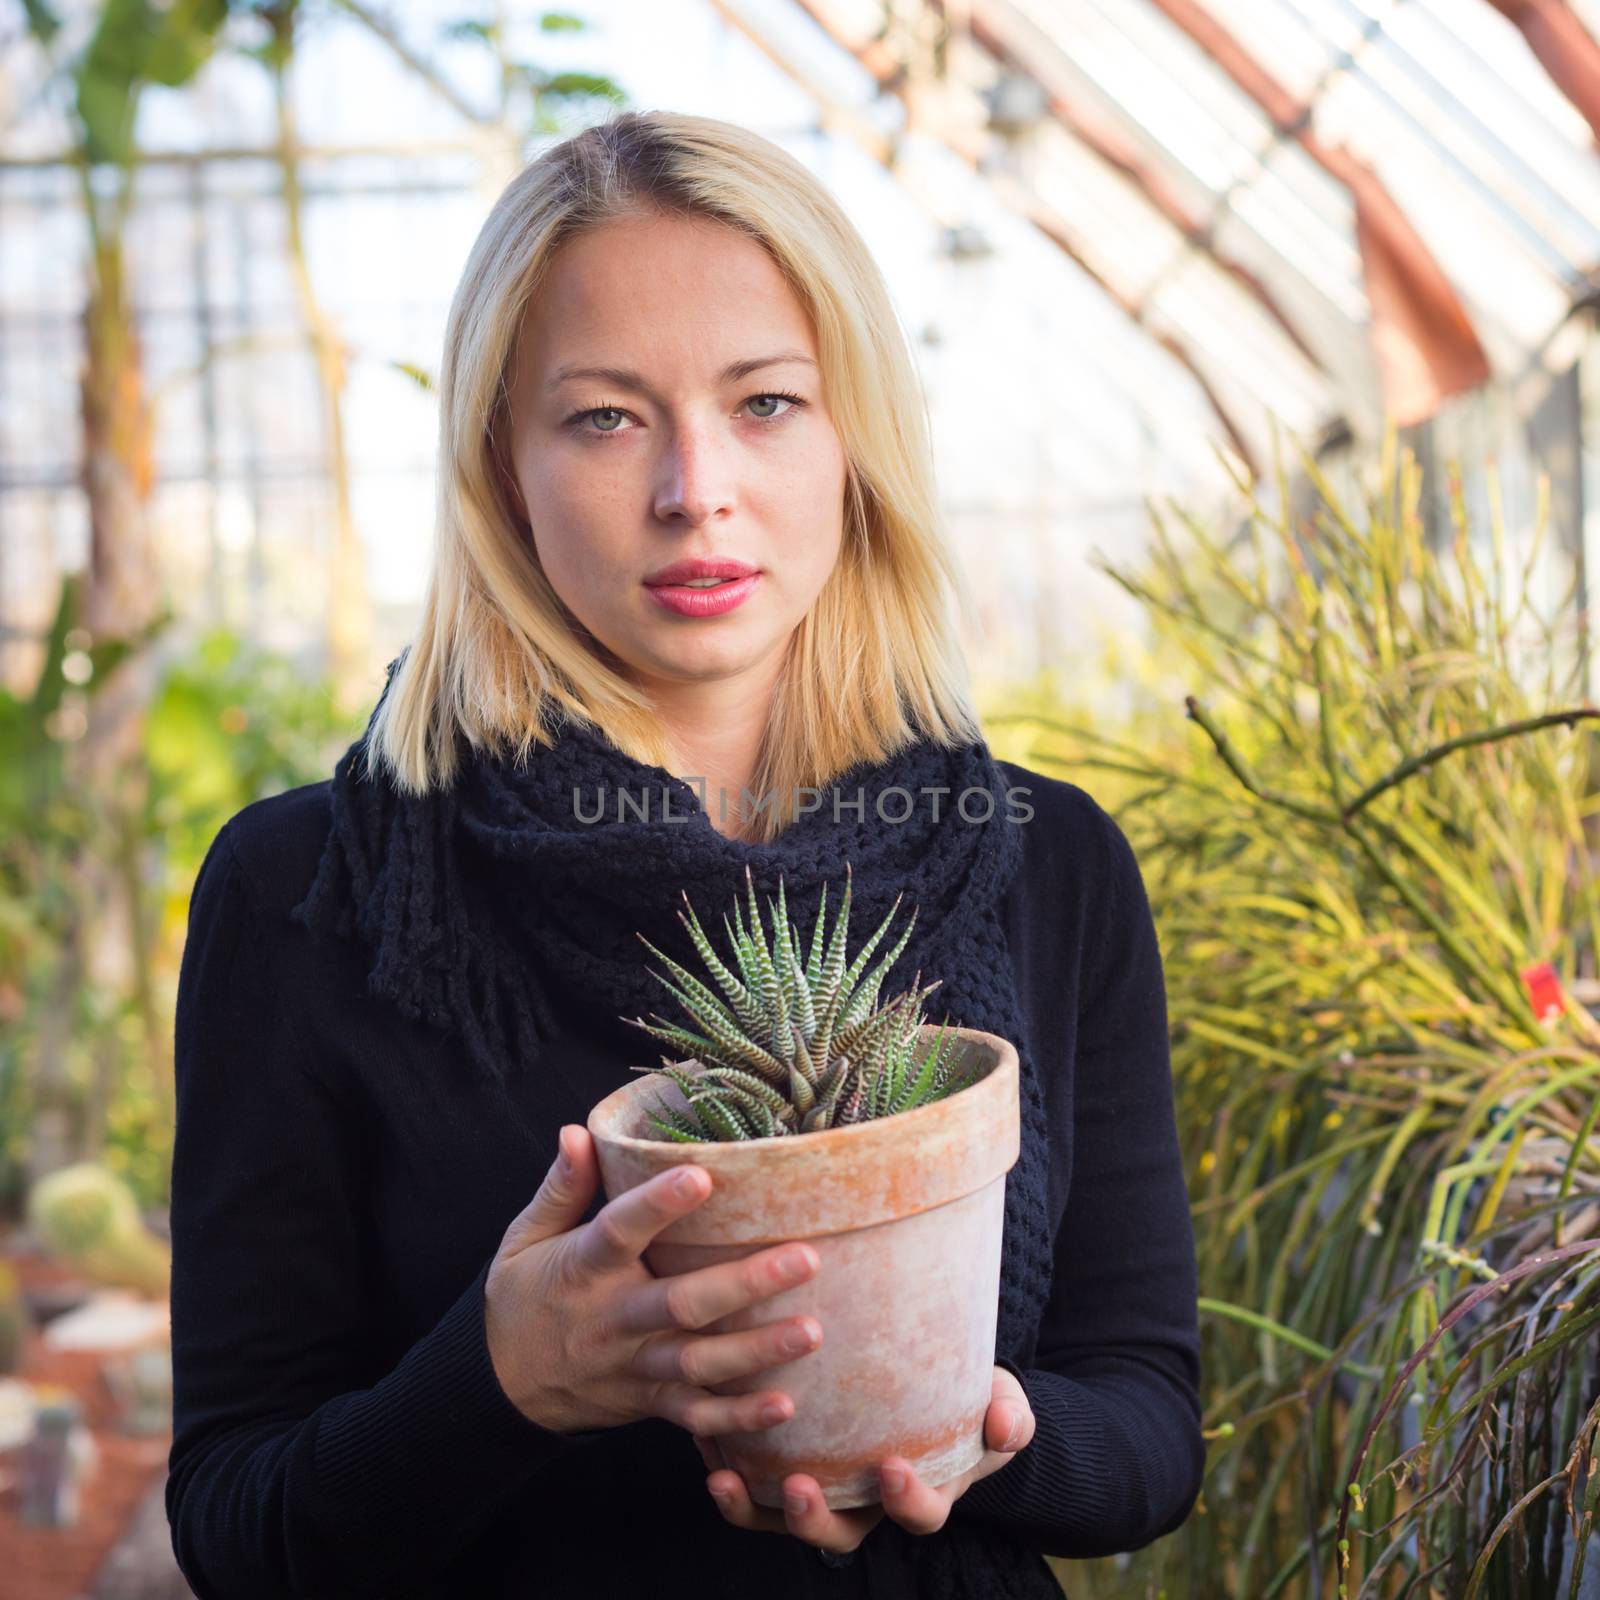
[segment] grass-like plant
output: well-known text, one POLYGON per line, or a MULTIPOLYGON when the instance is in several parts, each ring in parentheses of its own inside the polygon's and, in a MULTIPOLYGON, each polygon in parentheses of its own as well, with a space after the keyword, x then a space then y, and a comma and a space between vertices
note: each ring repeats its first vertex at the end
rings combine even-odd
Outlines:
POLYGON ((659 1072, 677 1085, 689 1103, 687 1113, 661 1103, 648 1120, 675 1142, 718 1142, 809 1133, 884 1117, 940 1100, 976 1081, 977 1069, 956 1073, 959 1040, 948 1033, 948 1014, 926 1053, 919 1052, 923 1000, 942 980, 921 987, 919 970, 911 989, 878 1007, 878 991, 915 927, 916 911, 897 944, 867 973, 867 964, 900 907, 901 896, 847 968, 846 945, 852 888, 848 863, 845 889, 831 936, 826 932, 827 884, 823 886, 808 955, 802 963, 800 935, 788 917, 783 881, 768 905, 774 925, 770 937, 760 915, 752 873, 747 866, 748 928, 735 901, 733 924, 723 917, 735 972, 714 951, 685 892, 679 916, 721 997, 639 934, 642 943, 665 964, 677 982, 652 971, 699 1027, 696 1033, 657 1016, 654 1024, 635 1017, 622 1019, 698 1059, 704 1069, 693 1077, 667 1056, 663 1068, 633 1067, 634 1071, 659 1072))
MULTIPOLYGON (((1421 470, 1392 440, 1374 475, 1335 484, 1304 451, 1297 485, 1238 480, 1243 516, 1226 532, 1161 506, 1147 563, 1104 568, 1148 610, 1155 642, 1147 681, 1158 691, 1128 725, 1107 730, 1091 693, 1082 716, 1042 703, 983 720, 1030 738, 1028 764, 1093 784, 1125 826, 1145 874, 1166 960, 1175 1089, 1197 1240, 1209 1466, 1197 1514, 1125 1568, 1074 1563, 1069 1587, 1081 1600, 1313 1600, 1578 1598, 1594 1565, 1600 1472, 1600 1029, 1585 1003, 1600 994, 1595 720, 1575 643, 1533 605, 1544 516, 1518 544, 1503 525, 1492 471, 1480 528, 1454 472, 1438 498, 1442 540, 1429 539, 1421 470)), ((1132 661, 1114 664, 1124 688, 1143 670, 1132 661)))

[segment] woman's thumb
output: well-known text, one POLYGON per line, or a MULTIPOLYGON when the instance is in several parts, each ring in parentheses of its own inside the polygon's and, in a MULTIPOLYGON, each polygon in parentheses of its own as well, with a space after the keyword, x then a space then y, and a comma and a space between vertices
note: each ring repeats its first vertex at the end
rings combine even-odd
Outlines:
POLYGON ((511 1226, 519 1248, 548 1237, 568 1231, 581 1220, 593 1197, 595 1179, 594 1164, 589 1157, 587 1131, 570 1124, 559 1129, 557 1153, 538 1191, 511 1226))

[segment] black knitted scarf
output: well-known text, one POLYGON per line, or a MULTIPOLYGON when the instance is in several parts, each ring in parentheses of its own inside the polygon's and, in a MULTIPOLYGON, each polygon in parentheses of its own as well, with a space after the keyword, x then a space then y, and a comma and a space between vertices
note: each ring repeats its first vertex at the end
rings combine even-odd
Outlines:
MULTIPOLYGON (((729 839, 715 829, 695 786, 628 756, 595 731, 567 721, 551 747, 535 746, 523 766, 462 745, 463 763, 453 787, 418 798, 400 794, 385 776, 359 779, 373 722, 336 763, 331 794, 333 826, 311 886, 291 915, 305 926, 358 942, 371 952, 368 993, 392 1001, 406 1017, 457 1032, 472 1066, 503 1079, 537 1057, 558 1026, 555 1000, 611 1018, 657 1014, 681 1023, 636 932, 694 972, 700 963, 677 915, 684 889, 715 947, 722 948, 721 917, 746 900, 744 869, 749 865, 764 919, 782 876, 788 914, 807 948, 825 882, 830 926, 851 863, 850 955, 905 896, 881 950, 897 942, 915 908, 913 935, 880 989, 880 1001, 935 978, 943 980, 924 1003, 929 1020, 991 1032, 1015 1043, 1020 1057, 1021 1150, 1006 1184, 997 1349, 1024 1369, 1030 1364, 1053 1267, 1047 1203, 1048 1135, 1042 1092, 1021 1024, 1001 913, 1002 897, 1021 860, 1023 823, 1011 819, 1006 780, 983 741, 951 750, 921 739, 881 763, 860 763, 821 788, 820 802, 768 844, 729 839)), ((998 1530, 962 1521, 957 1507, 939 1534, 912 1539, 924 1592, 934 1600, 1019 1600, 1042 1593, 1040 1557, 998 1530)), ((637 1055, 648 1036, 618 1019, 618 1044, 637 1055)), ((404 654, 388 667, 387 693, 404 654)))

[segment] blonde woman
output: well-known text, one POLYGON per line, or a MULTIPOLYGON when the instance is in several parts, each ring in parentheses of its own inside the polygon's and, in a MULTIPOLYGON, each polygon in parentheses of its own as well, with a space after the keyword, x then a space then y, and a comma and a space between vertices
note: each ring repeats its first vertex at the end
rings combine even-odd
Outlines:
POLYGON ((501 194, 475 243, 450 310, 442 368, 437 540, 422 615, 359 740, 325 780, 247 806, 218 833, 196 882, 180 985, 172 1215, 175 1420, 166 1502, 179 1564, 200 1599, 299 1596, 1051 1596, 1061 1591, 1043 1558, 1136 1549, 1184 1521, 1202 1477, 1194 1247, 1173 1119, 1161 956, 1139 869, 1121 829, 1085 790, 994 759, 978 730, 956 628, 961 579, 943 539, 920 383, 879 272, 834 199, 796 160, 748 130, 696 116, 622 113, 542 153, 501 194), (814 1317, 775 1319, 720 1337, 698 1331, 819 1270, 800 1240, 676 1279, 656 1280, 641 1259, 653 1235, 707 1197, 711 1176, 692 1164, 604 1204, 587 1110, 654 1057, 629 1022, 662 1004, 636 935, 691 960, 676 913, 682 888, 709 914, 782 877, 798 926, 849 864, 855 927, 875 928, 902 894, 918 919, 884 994, 921 972, 941 978, 940 1012, 1017 1042, 1022 1066, 1022 1153, 1008 1176, 993 1389, 980 1464, 949 1483, 924 1483, 897 1457, 880 1462, 881 1504, 833 1512, 807 1475, 787 1479, 785 1510, 757 1506, 716 1449, 719 1433, 782 1426, 794 1414, 782 1372, 829 1337, 814 1317), (759 1373, 765 1387, 725 1397, 710 1386, 759 1373))

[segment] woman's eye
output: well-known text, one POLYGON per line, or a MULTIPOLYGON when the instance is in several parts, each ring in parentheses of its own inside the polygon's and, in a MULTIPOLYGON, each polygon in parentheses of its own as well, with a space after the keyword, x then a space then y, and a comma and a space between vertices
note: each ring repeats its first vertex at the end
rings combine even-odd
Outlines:
POLYGON ((753 413, 760 421, 776 421, 796 413, 808 403, 801 396, 784 391, 777 391, 754 396, 746 403, 752 405, 773 401, 781 401, 786 409, 780 412, 753 413))
MULTIPOLYGON (((568 420, 570 425, 593 434, 614 434, 624 430, 617 423, 628 414, 621 408, 609 405, 599 405, 585 408, 573 414, 568 420), (594 419, 617 419, 611 426, 598 423, 590 426, 594 419)), ((781 402, 783 410, 753 410, 749 413, 756 421, 776 423, 807 403, 802 397, 785 392, 769 392, 750 397, 744 404, 748 407, 767 406, 774 402, 781 402)))
MULTIPOLYGON (((778 402, 788 405, 794 404, 788 397, 776 394, 765 394, 752 397, 747 404, 758 405, 767 402, 778 402)), ((764 418, 774 415, 774 413, 752 413, 760 417, 764 418)), ((775 415, 782 415, 781 411, 775 415)))

